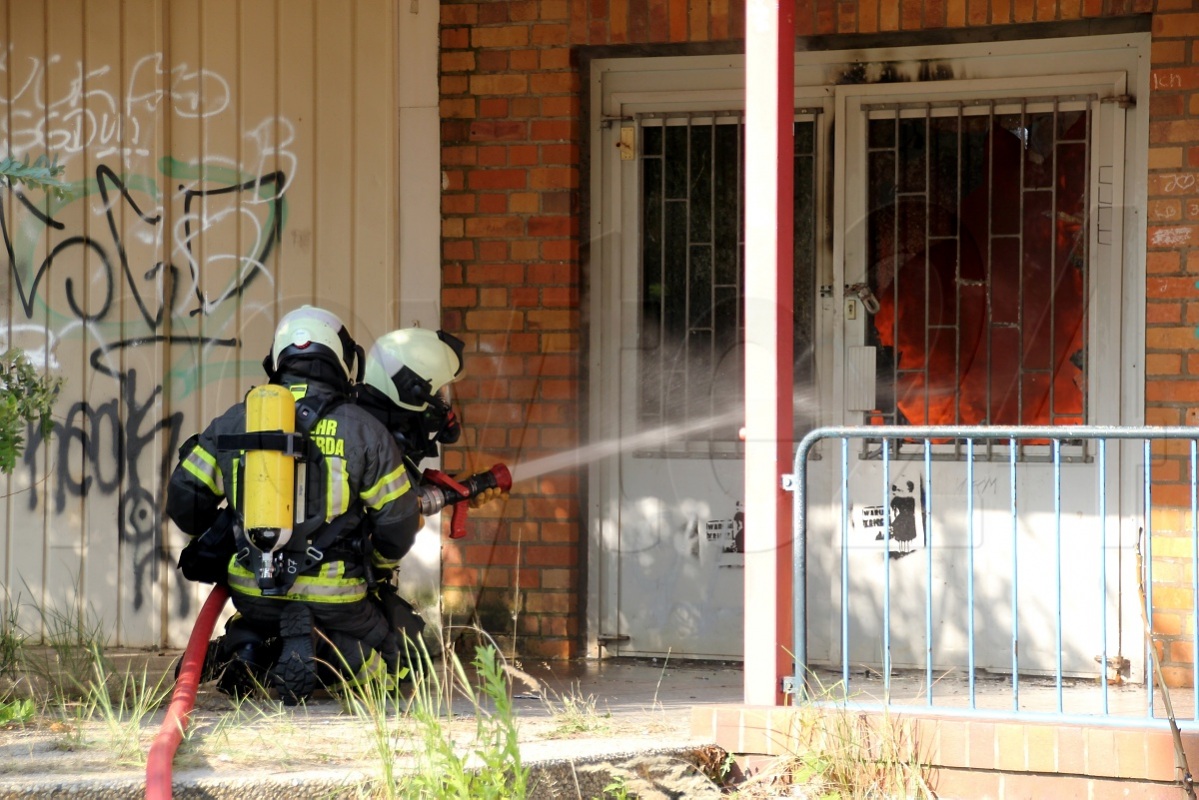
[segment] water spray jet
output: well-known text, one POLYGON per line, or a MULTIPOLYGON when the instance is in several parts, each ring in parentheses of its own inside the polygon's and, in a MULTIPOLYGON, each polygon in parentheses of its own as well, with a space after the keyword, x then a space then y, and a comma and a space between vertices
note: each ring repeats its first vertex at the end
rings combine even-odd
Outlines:
POLYGON ((744 411, 740 408, 684 424, 668 425, 626 436, 582 446, 566 452, 538 458, 512 466, 511 470, 513 482, 532 479, 554 471, 586 465, 625 451, 666 442, 695 433, 710 430, 743 418, 744 411))
MULTIPOLYGON (((652 445, 660 445, 672 440, 740 421, 744 422, 745 409, 739 405, 732 409, 706 418, 685 423, 668 425, 628 435, 586 445, 561 453, 541 457, 511 466, 511 477, 514 482, 533 479, 549 473, 569 468, 581 467, 619 453, 652 445)), ((818 402, 817 392, 813 386, 799 386, 794 391, 792 401, 801 418, 814 420, 817 415, 800 410, 816 406, 818 402)), ((739 424, 737 437, 744 442, 744 426, 739 424)))

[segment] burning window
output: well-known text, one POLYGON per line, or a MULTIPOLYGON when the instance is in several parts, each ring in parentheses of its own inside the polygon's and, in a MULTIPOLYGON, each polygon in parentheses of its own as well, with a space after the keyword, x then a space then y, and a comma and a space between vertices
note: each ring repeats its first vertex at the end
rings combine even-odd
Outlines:
POLYGON ((1091 119, 1085 99, 1062 98, 967 105, 873 106, 868 125, 867 276, 879 308, 867 328, 868 343, 877 347, 878 409, 870 418, 874 424, 946 424, 1055 425, 1084 423, 1086 411, 1087 208, 1091 119))
MULTIPOLYGON (((653 114, 638 118, 641 180, 641 320, 639 340, 639 417, 643 430, 669 430, 661 449, 640 448, 637 455, 692 453, 708 455, 725 450, 740 450, 738 430, 743 423, 744 387, 744 125, 740 111, 711 114, 653 114)), ((816 245, 816 124, 807 111, 794 127, 795 382, 800 387, 812 381, 813 294, 816 245)))

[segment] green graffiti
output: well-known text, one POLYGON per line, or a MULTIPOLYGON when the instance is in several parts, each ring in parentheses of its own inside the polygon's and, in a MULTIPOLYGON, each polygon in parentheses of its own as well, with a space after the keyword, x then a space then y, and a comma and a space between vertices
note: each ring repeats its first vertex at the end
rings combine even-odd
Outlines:
POLYGON ((90 355, 92 366, 102 373, 116 375, 119 350, 164 345, 170 349, 171 396, 183 398, 201 386, 258 366, 251 360, 203 357, 210 347, 229 348, 240 344, 238 327, 244 293, 268 268, 288 216, 283 172, 253 176, 229 167, 190 163, 166 156, 157 162, 159 175, 119 174, 103 164, 89 178, 69 183, 63 196, 46 195, 38 204, 20 193, 14 195, 12 214, 0 204, 0 219, 12 220, 12 229, 3 224, 3 238, 15 284, 11 304, 37 325, 45 327, 48 345, 75 339, 95 346, 90 355), (243 252, 223 254, 201 244, 226 221, 242 229, 247 211, 257 222, 258 236, 243 252))

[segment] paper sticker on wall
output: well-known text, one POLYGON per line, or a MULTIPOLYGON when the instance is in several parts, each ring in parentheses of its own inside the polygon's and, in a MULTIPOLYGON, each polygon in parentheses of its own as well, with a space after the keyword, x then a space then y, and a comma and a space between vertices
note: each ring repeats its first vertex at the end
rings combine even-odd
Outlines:
POLYGON ((735 513, 730 519, 707 520, 705 527, 705 538, 709 552, 715 553, 717 567, 744 568, 744 517, 743 504, 738 500, 735 513))
POLYGON ((851 547, 878 549, 884 537, 888 537, 888 553, 893 558, 900 558, 925 546, 925 535, 923 497, 923 487, 921 482, 901 479, 891 485, 889 506, 877 505, 854 505, 851 512, 849 543, 851 547))

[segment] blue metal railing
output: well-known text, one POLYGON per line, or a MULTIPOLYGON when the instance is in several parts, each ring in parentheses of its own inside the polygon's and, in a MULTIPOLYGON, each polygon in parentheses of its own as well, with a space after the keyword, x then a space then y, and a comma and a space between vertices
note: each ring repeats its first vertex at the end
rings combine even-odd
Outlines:
MULTIPOLYGON (((1181 633, 1190 640, 1191 666, 1199 660, 1199 501, 1199 428, 1075 426, 855 426, 816 429, 803 438, 796 452, 793 474, 784 483, 794 494, 793 604, 795 673, 791 690, 813 698, 818 669, 809 663, 809 551, 814 507, 826 512, 815 527, 824 534, 834 520, 840 524, 839 583, 838 601, 840 664, 830 643, 830 657, 822 660, 840 678, 839 699, 860 707, 952 716, 984 713, 988 718, 1039 719, 1090 725, 1168 725, 1155 701, 1149 650, 1143 626, 1121 631, 1123 642, 1144 652, 1143 685, 1120 685, 1121 714, 1113 710, 1109 685, 1109 600, 1144 612, 1144 619, 1153 620, 1153 443, 1187 442, 1189 451, 1167 445, 1168 455, 1157 454, 1160 463, 1173 458, 1180 466, 1169 482, 1189 489, 1189 502, 1182 507, 1177 494, 1161 506, 1189 511, 1190 565, 1182 570, 1191 591, 1192 607, 1181 615, 1194 627, 1181 633), (894 700, 892 652, 897 643, 916 653, 910 642, 896 642, 892 617, 892 485, 899 458, 902 470, 919 469, 924 555, 924 591, 922 705, 905 705, 894 700), (878 666, 881 697, 859 697, 850 655, 854 629, 866 627, 850 613, 858 593, 851 592, 851 568, 862 560, 851 556, 851 507, 865 496, 881 509, 881 575, 861 584, 866 592, 882 592, 878 666), (937 617, 933 586, 946 576, 934 575, 935 564, 957 559, 941 541, 947 529, 965 527, 965 659, 955 668, 966 673, 966 701, 940 702, 936 686, 948 671, 944 662, 934 667, 934 648, 947 623, 937 617), (976 468, 983 464, 993 488, 1004 475, 1009 485, 1006 509, 991 507, 984 514, 1008 514, 1010 594, 1001 612, 992 592, 980 606, 975 585, 978 518, 976 468), (1064 662, 1063 571, 1068 569, 1072 595, 1078 585, 1093 586, 1098 607, 1097 679, 1088 691, 1099 696, 1086 713, 1066 713, 1067 690, 1084 685, 1078 678, 1077 663, 1068 682, 1064 662), (979 708, 976 617, 992 632, 1002 617, 1010 615, 1010 658, 1000 672, 1010 668, 1009 708, 979 708), (1035 710, 1021 695, 1021 684, 1038 681, 1020 674, 1031 666, 1021 661, 1021 638, 1046 634, 1021 616, 1024 606, 1045 606, 1055 615, 1052 663, 1037 666, 1052 679, 1052 708, 1035 710), (1021 542, 1043 534, 1043 525, 1028 519, 1041 510, 1052 520, 1052 585, 1038 585, 1029 597, 1020 595, 1021 542), (1095 576, 1078 574, 1085 559, 1072 551, 1069 565, 1063 559, 1063 452, 1065 447, 1071 508, 1069 530, 1098 528, 1095 576), (1128 534, 1111 541, 1109 524, 1122 531, 1136 530, 1137 552, 1144 541, 1143 604, 1137 586, 1110 580, 1108 554, 1132 549, 1128 534), (964 520, 935 505, 934 480, 964 474, 964 520), (811 463, 819 464, 830 496, 811 496, 811 463), (1094 510, 1081 513, 1079 486, 1091 480, 1094 510), (862 486, 874 480, 869 470, 879 470, 882 495, 862 486), (814 447, 830 439, 838 444, 812 458, 814 447), (1115 458, 1109 455, 1109 442, 1120 442, 1115 458), (1128 711, 1131 694, 1141 708, 1128 711), (1051 486, 1040 479, 1048 469, 1051 486), (862 442, 851 452, 850 441, 862 442)), ((1181 726, 1199 730, 1199 691, 1195 693, 1191 720, 1179 720, 1181 726)), ((866 602, 860 616, 880 610, 866 602)), ((987 562, 983 574, 993 575, 995 564, 987 562)), ((920 628, 907 625, 897 635, 920 628)))

